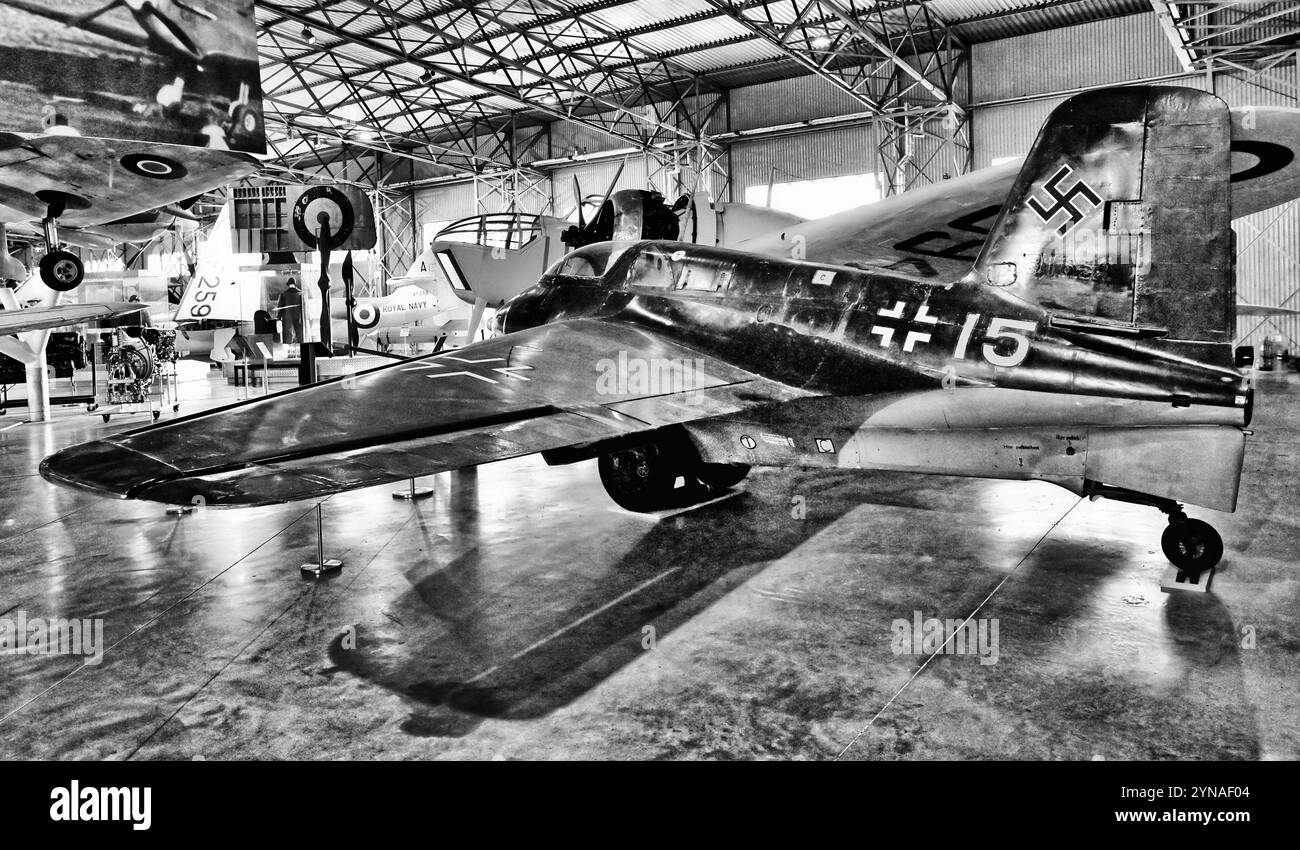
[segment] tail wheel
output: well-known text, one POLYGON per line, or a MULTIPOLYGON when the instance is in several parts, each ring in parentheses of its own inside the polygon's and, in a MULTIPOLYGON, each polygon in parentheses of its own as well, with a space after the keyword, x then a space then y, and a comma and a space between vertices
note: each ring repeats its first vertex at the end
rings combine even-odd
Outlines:
POLYGON ((70 291, 78 286, 84 277, 84 268, 81 261, 76 255, 64 250, 54 250, 42 257, 39 264, 39 271, 42 281, 51 289, 61 292, 70 291))
POLYGON ((1197 575, 1217 565, 1224 552, 1223 542, 1218 532, 1206 522, 1194 519, 1186 519, 1181 522, 1168 524, 1161 538, 1161 545, 1165 555, 1174 566, 1186 573, 1197 575))
POLYGON ((626 510, 638 512, 652 512, 668 506, 672 501, 675 484, 681 465, 678 459, 658 445, 651 443, 618 450, 601 455, 597 463, 601 481, 613 501, 626 510))
POLYGON ((745 478, 750 470, 750 466, 745 464, 705 463, 701 463, 695 472, 695 476, 698 481, 711 491, 722 491, 733 487, 745 478))

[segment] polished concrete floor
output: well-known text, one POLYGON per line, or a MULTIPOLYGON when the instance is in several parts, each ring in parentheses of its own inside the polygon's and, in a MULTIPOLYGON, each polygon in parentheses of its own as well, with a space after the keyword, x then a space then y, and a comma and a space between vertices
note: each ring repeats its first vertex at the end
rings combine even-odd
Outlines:
MULTIPOLYGON (((761 471, 749 477, 743 496, 658 523, 612 511, 591 463, 552 469, 533 457, 420 481, 437 489, 432 501, 400 502, 384 487, 335 496, 323 502, 326 555, 346 562, 332 580, 304 581, 297 567, 316 553, 312 504, 172 516, 151 504, 109 501, 48 485, 34 473, 40 457, 73 442, 146 423, 138 416, 110 422, 67 408, 46 424, 22 424, 21 410, 0 419, 0 618, 102 618, 105 652, 97 666, 70 655, 0 654, 0 757, 81 759, 379 758, 1218 759, 1300 758, 1300 497, 1300 381, 1265 376, 1237 514, 1191 510, 1220 528, 1228 549, 1210 593, 1162 592, 1161 513, 1118 503, 1082 501, 1049 485, 899 475, 761 471), (899 643, 895 620, 966 618, 998 626, 996 664, 969 653, 926 657, 899 643)), ((186 413, 237 392, 203 377, 185 384, 186 413)))

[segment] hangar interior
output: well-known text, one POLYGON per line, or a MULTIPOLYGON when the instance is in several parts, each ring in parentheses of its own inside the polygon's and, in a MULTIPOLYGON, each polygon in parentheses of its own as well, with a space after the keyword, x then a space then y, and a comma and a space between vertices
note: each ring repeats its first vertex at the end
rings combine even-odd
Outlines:
MULTIPOLYGON (((6 656, 0 708, 0 751, 15 758, 140 759, 304 758, 1293 759, 1300 757, 1300 586, 1293 572, 1300 529, 1294 515, 1300 391, 1286 360, 1261 358, 1254 373, 1255 411, 1236 512, 1213 514, 1227 549, 1209 587, 1171 588, 1156 510, 1084 498, 1045 483, 811 468, 754 470, 735 497, 649 518, 613 508, 592 461, 551 467, 536 455, 419 478, 429 499, 397 499, 386 485, 285 505, 181 513, 50 486, 36 468, 59 449, 140 426, 59 406, 41 423, 12 408, 0 421, 0 616, 93 617, 105 629, 101 659, 6 656), (976 625, 970 652, 938 652, 921 638, 933 621, 976 625), (320 557, 344 562, 329 578, 304 579, 298 565, 320 557)), ((1149 0, 255 0, 268 155, 252 184, 330 183, 362 189, 374 207, 378 236, 362 291, 383 297, 448 225, 491 213, 575 220, 621 189, 768 207, 811 220, 1024 158, 1052 109, 1084 89, 1133 84, 1185 86, 1218 95, 1233 109, 1300 106, 1300 5, 1290 2, 1168 2, 1149 0)), ((1234 219, 1238 301, 1300 308, 1300 205, 1293 201, 1234 219)), ((1300 339, 1300 315, 1239 316, 1234 343, 1270 355, 1300 339)), ((210 374, 177 390, 187 415, 260 393, 210 374)), ((162 245, 147 262, 178 265, 178 251, 162 245)), ((122 255, 96 257, 109 270, 122 255)))

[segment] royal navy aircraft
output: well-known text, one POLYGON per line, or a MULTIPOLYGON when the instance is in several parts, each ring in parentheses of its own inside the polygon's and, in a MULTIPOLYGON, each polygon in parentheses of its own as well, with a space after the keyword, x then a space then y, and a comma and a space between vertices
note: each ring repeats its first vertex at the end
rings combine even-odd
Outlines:
MULTIPOLYGON (((424 287, 407 279, 395 278, 390 282, 391 292, 387 296, 354 298, 351 310, 343 299, 331 299, 330 308, 333 340, 340 342, 348 339, 348 320, 350 311, 352 327, 356 327, 359 345, 370 345, 379 339, 387 343, 408 342, 433 343, 457 331, 463 332, 470 307, 454 297, 440 299, 424 287), (408 332, 404 338, 400 333, 403 328, 408 332), (459 317, 459 325, 451 325, 459 317)), ((319 295, 309 288, 305 293, 308 304, 307 315, 314 316, 319 309, 319 295)))
MULTIPOLYGON (((458 346, 468 343, 468 322, 472 308, 454 295, 440 276, 416 274, 390 279, 388 296, 354 298, 351 310, 343 300, 331 301, 331 318, 337 322, 345 322, 350 318, 362 343, 409 344, 431 343, 458 346)), ((347 339, 348 328, 335 328, 333 338, 337 340, 347 339)), ((418 268, 418 259, 413 269, 418 268)))
POLYGON ((695 500, 735 483, 754 466, 887 470, 1052 482, 1076 494, 1154 507, 1168 515, 1161 548, 1179 569, 1197 574, 1220 561, 1224 543, 1211 524, 1185 515, 1183 502, 1228 512, 1236 506, 1252 400, 1248 376, 1236 367, 1230 113, 1221 99, 1197 89, 1147 86, 1093 91, 1070 98, 1050 114, 972 265, 951 278, 802 261, 681 242, 597 243, 569 254, 495 315, 499 338, 67 448, 42 460, 39 472, 49 481, 121 498, 226 507, 272 505, 535 453, 556 464, 597 457, 601 481, 615 502, 630 510, 651 511, 695 500))

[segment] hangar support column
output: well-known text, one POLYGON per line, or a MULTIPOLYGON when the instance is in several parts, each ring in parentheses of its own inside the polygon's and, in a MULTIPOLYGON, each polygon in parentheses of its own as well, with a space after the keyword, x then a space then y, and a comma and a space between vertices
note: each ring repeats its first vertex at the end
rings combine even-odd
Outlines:
POLYGON ((26 363, 26 388, 28 399, 28 420, 32 422, 42 422, 48 420, 50 413, 50 399, 47 364, 44 347, 44 340, 36 356, 35 362, 26 363))
POLYGON ((795 0, 779 20, 770 6, 734 0, 706 0, 712 6, 862 104, 876 116, 881 138, 878 154, 886 195, 968 172, 972 162, 966 110, 968 49, 924 1, 907 0, 860 9, 837 0, 795 0))

